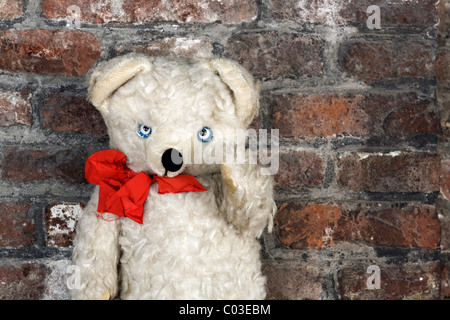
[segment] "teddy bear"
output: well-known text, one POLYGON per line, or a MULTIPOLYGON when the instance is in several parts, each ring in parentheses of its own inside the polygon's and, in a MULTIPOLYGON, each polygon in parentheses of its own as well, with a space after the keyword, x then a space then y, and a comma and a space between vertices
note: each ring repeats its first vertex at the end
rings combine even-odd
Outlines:
POLYGON ((266 280, 261 271, 260 238, 264 230, 271 232, 276 207, 273 196, 273 176, 264 171, 265 167, 251 160, 248 144, 239 162, 233 155, 252 121, 259 111, 259 97, 260 85, 245 68, 236 62, 225 58, 188 58, 164 56, 156 57, 141 54, 131 53, 102 62, 91 72, 88 93, 89 100, 100 112, 108 129, 110 149, 98 151, 88 158, 85 169, 86 179, 95 186, 93 193, 77 222, 73 253, 73 264, 78 269, 79 285, 71 291, 73 299, 262 299, 266 296, 265 284, 266 280))

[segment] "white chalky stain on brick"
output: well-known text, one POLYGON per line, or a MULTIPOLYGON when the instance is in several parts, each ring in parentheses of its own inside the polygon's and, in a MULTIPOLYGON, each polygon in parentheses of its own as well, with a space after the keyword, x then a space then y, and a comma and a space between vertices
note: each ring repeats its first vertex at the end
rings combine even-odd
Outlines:
MULTIPOLYGON (((336 21, 339 21, 340 18, 337 13, 340 11, 340 5, 338 1, 332 0, 324 0, 315 5, 318 5, 317 12, 317 16, 324 20, 325 24, 332 26, 336 25, 336 21)), ((311 19, 311 10, 305 6, 306 2, 305 0, 299 0, 297 3, 296 8, 301 10, 303 14, 302 15, 302 19, 307 20, 311 19)))
POLYGON ((56 219, 60 219, 67 222, 63 225, 58 224, 49 226, 48 232, 50 236, 57 234, 68 234, 74 231, 77 219, 82 214, 82 207, 78 204, 60 204, 53 206, 50 210, 50 220, 56 219))
POLYGON ((29 122, 28 117, 24 117, 23 114, 19 115, 16 110, 20 110, 23 109, 23 106, 27 106, 29 114, 30 112, 31 114, 30 100, 32 95, 31 93, 26 97, 22 97, 22 95, 18 92, 0 92, 0 107, 1 105, 1 101, 4 100, 9 102, 14 110, 14 118, 13 123, 28 124, 29 124, 29 122))
POLYGON ((322 238, 323 245, 328 245, 332 243, 333 242, 333 238, 332 235, 334 231, 332 228, 328 227, 324 229, 325 233, 325 234, 322 238))
POLYGON ((378 153, 368 153, 362 152, 358 153, 359 159, 360 160, 362 160, 372 156, 385 156, 396 157, 400 155, 401 155, 402 152, 400 151, 392 151, 388 153, 376 152, 378 153))
POLYGON ((99 1, 96 1, 90 5, 91 11, 99 15, 103 20, 106 23, 113 21, 126 21, 130 19, 124 15, 126 15, 123 9, 123 0, 103 0, 99 1))

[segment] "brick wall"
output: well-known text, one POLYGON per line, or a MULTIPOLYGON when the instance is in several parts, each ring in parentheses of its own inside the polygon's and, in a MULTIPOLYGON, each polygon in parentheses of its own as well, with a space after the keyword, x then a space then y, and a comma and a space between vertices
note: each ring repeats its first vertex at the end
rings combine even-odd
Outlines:
POLYGON ((0 299, 68 299, 66 283, 77 216, 89 199, 92 188, 83 178, 83 165, 88 155, 108 145, 105 127, 99 115, 86 100, 87 72, 98 62, 130 51, 145 52, 154 55, 221 56, 238 60, 264 83, 257 127, 280 129, 280 167, 276 179, 276 198, 279 210, 273 234, 264 234, 262 255, 268 280, 268 299, 437 299, 450 297, 450 93, 450 51, 449 46, 450 6, 445 1, 425 0, 421 1, 343 0, 154 1, 48 0, 35 1, 5 0, 0 5, 0 299), (368 19, 367 8, 376 4, 381 12, 380 29, 368 27, 368 19))

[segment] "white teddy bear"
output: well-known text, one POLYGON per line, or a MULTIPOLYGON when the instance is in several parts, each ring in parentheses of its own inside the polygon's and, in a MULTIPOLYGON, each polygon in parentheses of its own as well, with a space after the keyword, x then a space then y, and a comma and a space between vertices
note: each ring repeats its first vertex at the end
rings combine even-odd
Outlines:
POLYGON ((223 58, 195 59, 163 57, 129 54, 100 64, 92 73, 89 89, 89 99, 101 113, 108 128, 111 149, 98 152, 89 158, 86 165, 86 178, 90 182, 98 185, 77 224, 73 262, 79 269, 80 285, 72 290, 72 297, 78 299, 265 299, 265 278, 261 272, 259 237, 267 226, 270 233, 276 206, 273 199, 273 179, 263 168, 249 162, 249 152, 245 153, 245 163, 230 159, 229 154, 235 152, 247 128, 259 109, 259 87, 248 72, 235 62, 223 58))

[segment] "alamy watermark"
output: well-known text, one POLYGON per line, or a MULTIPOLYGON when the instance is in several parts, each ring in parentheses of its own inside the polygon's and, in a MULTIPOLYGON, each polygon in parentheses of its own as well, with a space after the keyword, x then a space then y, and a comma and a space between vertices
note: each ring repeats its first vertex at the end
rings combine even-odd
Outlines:
POLYGON ((378 265, 371 265, 367 268, 366 273, 370 274, 370 275, 367 279, 366 283, 367 289, 371 290, 380 289, 381 287, 381 271, 378 265))
POLYGON ((213 137, 210 141, 203 143, 197 140, 196 133, 198 129, 204 127, 198 122, 193 125, 173 130, 156 130, 151 135, 158 133, 162 138, 161 144, 173 145, 172 150, 171 159, 173 163, 179 163, 182 159, 183 165, 196 164, 200 165, 223 164, 232 165, 238 164, 262 165, 261 175, 273 175, 277 173, 279 168, 279 129, 273 129, 268 130, 264 129, 254 130, 256 129, 220 129, 211 128, 213 137))
POLYGON ((69 290, 77 290, 81 289, 81 274, 80 267, 76 265, 71 265, 67 267, 66 271, 69 276, 68 276, 66 281, 66 285, 69 290))
POLYGON ((79 6, 76 5, 72 5, 68 7, 66 11, 67 15, 67 22, 66 26, 70 29, 79 29, 81 26, 81 10, 79 6))
POLYGON ((372 30, 375 29, 381 29, 381 14, 380 7, 376 5, 371 5, 367 8, 366 12, 369 16, 366 22, 366 24, 367 28, 372 30))

